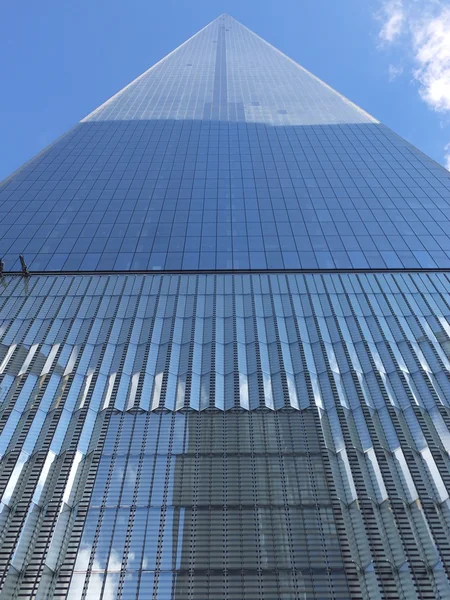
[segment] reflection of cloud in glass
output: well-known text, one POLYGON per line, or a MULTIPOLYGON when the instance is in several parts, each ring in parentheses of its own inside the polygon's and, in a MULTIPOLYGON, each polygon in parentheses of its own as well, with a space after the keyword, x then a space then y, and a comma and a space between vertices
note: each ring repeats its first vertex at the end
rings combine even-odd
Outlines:
POLYGON ((115 600, 117 596, 117 591, 120 577, 120 573, 107 573, 106 577, 105 586, 102 598, 102 600, 115 600))
POLYGON ((135 483, 137 478, 138 466, 135 458, 131 456, 128 462, 127 467, 125 473, 125 483, 130 489, 134 489, 135 483))
POLYGON ((67 595, 67 600, 78 600, 83 597, 83 591, 86 575, 85 571, 84 573, 75 573, 72 577, 71 584, 69 590, 68 597, 67 595))
POLYGON ((108 565, 108 571, 114 571, 119 570, 121 569, 122 561, 122 554, 120 554, 116 551, 113 549, 111 552, 108 565))
MULTIPOLYGON (((108 571, 106 573, 105 583, 102 596, 102 591, 105 574, 99 561, 95 559, 93 560, 89 577, 86 600, 96 600, 102 598, 102 600, 115 600, 119 582, 122 556, 112 551, 110 558, 108 571)), ((73 576, 68 596, 68 600, 79 600, 83 596, 82 592, 84 587, 86 576, 86 572, 80 573, 75 572, 73 576)), ((83 565, 86 568, 89 563, 91 552, 91 547, 86 547, 79 550, 77 560, 77 566, 83 565)))

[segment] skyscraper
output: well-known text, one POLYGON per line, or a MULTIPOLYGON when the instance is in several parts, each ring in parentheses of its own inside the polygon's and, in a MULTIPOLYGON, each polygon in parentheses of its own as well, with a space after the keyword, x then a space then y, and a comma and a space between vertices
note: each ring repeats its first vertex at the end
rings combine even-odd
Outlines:
POLYGON ((0 187, 0 232, 5 273, 0 286, 0 598, 136 600, 450 599, 450 222, 450 173, 232 18, 222 15, 80 122, 74 128, 6 180, 0 187))

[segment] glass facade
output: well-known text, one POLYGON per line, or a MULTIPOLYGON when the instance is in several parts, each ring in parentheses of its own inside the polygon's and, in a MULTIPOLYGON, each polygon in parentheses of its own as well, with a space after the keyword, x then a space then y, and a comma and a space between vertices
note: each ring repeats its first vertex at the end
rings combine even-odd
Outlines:
POLYGON ((191 598, 275 598, 318 597, 349 598, 331 499, 312 411, 285 413, 273 415, 251 412, 242 414, 206 413, 157 413, 112 415, 89 508, 68 597, 78 599, 84 589, 94 597, 104 588, 103 597, 115 596, 120 586, 123 598, 173 598, 187 600, 191 598))
POLYGON ((450 449, 450 277, 444 273, 404 273, 367 274, 186 274, 9 276, 4 279, 0 307, 3 318, 0 339, 1 456, 2 598, 20 597, 84 599, 297 598, 448 598, 450 449))
POLYGON ((23 254, 33 271, 285 269, 450 268, 450 230, 449 215, 450 181, 448 172, 227 15, 220 17, 79 123, 71 131, 12 176, 0 189, 0 232, 6 271, 19 270, 18 254, 23 254))
POLYGON ((450 376, 449 173, 233 19, 224 14, 104 104, 0 186, 0 234, 4 248, 5 274, 0 279, 0 599, 70 600, 448 600, 450 595, 450 376), (24 254, 32 276, 20 275, 19 254, 24 254))

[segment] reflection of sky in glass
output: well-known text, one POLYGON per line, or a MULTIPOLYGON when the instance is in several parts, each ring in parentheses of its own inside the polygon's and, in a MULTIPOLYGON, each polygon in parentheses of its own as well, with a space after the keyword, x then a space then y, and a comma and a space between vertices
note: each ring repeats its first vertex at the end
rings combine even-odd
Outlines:
POLYGON ((374 119, 252 32, 229 16, 221 16, 110 99, 85 118, 83 122, 117 121, 188 120, 259 123, 275 125, 321 125, 363 123, 377 123, 374 119))
MULTIPOLYGON (((304 593, 326 599, 330 581, 342 588, 342 598, 349 598, 329 491, 334 486, 341 501, 357 511, 368 501, 377 510, 387 509, 375 530, 357 520, 342 524, 345 539, 360 536, 361 544, 351 547, 347 564, 363 563, 373 540, 388 558, 389 543, 407 546, 410 530, 423 547, 433 549, 433 562, 446 547, 439 528, 423 528, 422 491, 436 516, 443 522, 448 498, 446 456, 450 447, 446 415, 450 395, 448 338, 450 333, 449 282, 447 273, 312 274, 273 274, 88 276, 4 278, 4 322, 0 347, 9 388, 3 400, 4 493, 0 513, 6 525, 3 545, 12 557, 4 589, 26 590, 28 566, 41 559, 44 571, 37 594, 58 577, 57 587, 71 586, 70 599, 78 600, 81 588, 108 598, 122 588, 132 600, 160 595, 180 600, 189 592, 191 598, 220 598, 234 585, 239 599, 265 594, 268 600, 276 597, 271 590, 289 589, 296 598, 304 593), (406 533, 397 529, 390 503, 400 492, 400 507, 416 508, 418 519, 406 533), (162 374, 154 411, 149 412, 154 374, 162 374), (328 448, 333 482, 318 435, 320 418, 328 448), (85 423, 84 414, 100 407, 109 393, 110 407, 85 423), (392 457, 392 480, 385 479, 385 456, 392 457), (54 373, 45 366, 57 344, 62 352, 53 356, 54 373), (65 400, 62 420, 58 421, 55 438, 51 429, 65 400), (342 436, 341 424, 347 422, 351 437, 342 436), (376 433, 379 419, 384 433, 382 443, 376 433), (54 510, 55 493, 62 499, 60 510, 54 510), (110 373, 116 377, 113 391, 108 391, 110 373), (186 384, 180 401, 178 379, 186 384), (72 433, 78 429, 80 442, 78 449, 72 433), (211 390, 205 405, 202 388, 211 390), (323 572, 325 562, 331 567, 330 577, 323 572), (141 374, 137 388, 132 381, 136 373, 141 374), (15 419, 8 421, 17 400, 15 419)), ((373 589, 397 585, 395 575, 404 563, 401 555, 397 563, 384 560, 373 589)), ((429 570, 424 586, 434 585, 435 572, 429 570)), ((413 570, 403 570, 413 586, 413 570)))
MULTIPOLYGON (((6 270, 18 269, 18 254, 24 254, 31 269, 36 271, 274 269, 363 269, 438 268, 450 267, 449 207, 450 189, 448 173, 382 125, 230 17, 219 18, 91 114, 65 136, 0 187, 0 233, 6 270)), ((177 382, 182 395, 183 382, 177 382)))
POLYGON ((76 591, 85 580, 79 571, 87 571, 88 590, 98 592, 102 583, 106 582, 102 598, 108 599, 122 580, 129 598, 184 598, 189 589, 194 597, 220 597, 227 585, 243 590, 257 583, 265 572, 267 591, 277 581, 279 568, 286 570, 285 586, 293 591, 296 570, 312 569, 311 581, 326 591, 323 598, 333 597, 322 568, 326 554, 329 568, 346 585, 325 473, 311 412, 297 413, 187 414, 113 415, 105 445, 101 469, 92 498, 77 560, 72 586, 76 591), (317 540, 317 531, 327 523, 327 536, 317 540), (156 455, 141 452, 150 447, 156 450, 156 455), (133 454, 126 453, 131 443, 133 454))

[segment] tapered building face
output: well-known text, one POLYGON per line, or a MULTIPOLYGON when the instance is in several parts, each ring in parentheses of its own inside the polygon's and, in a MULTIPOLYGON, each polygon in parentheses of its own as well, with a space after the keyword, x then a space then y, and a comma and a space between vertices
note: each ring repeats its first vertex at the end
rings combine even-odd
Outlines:
POLYGON ((0 599, 117 600, 387 600, 450 599, 450 174, 228 15, 221 16, 104 104, 0 186, 0 232, 5 273, 0 282, 0 599), (22 274, 18 254, 23 254, 32 276, 22 274))

